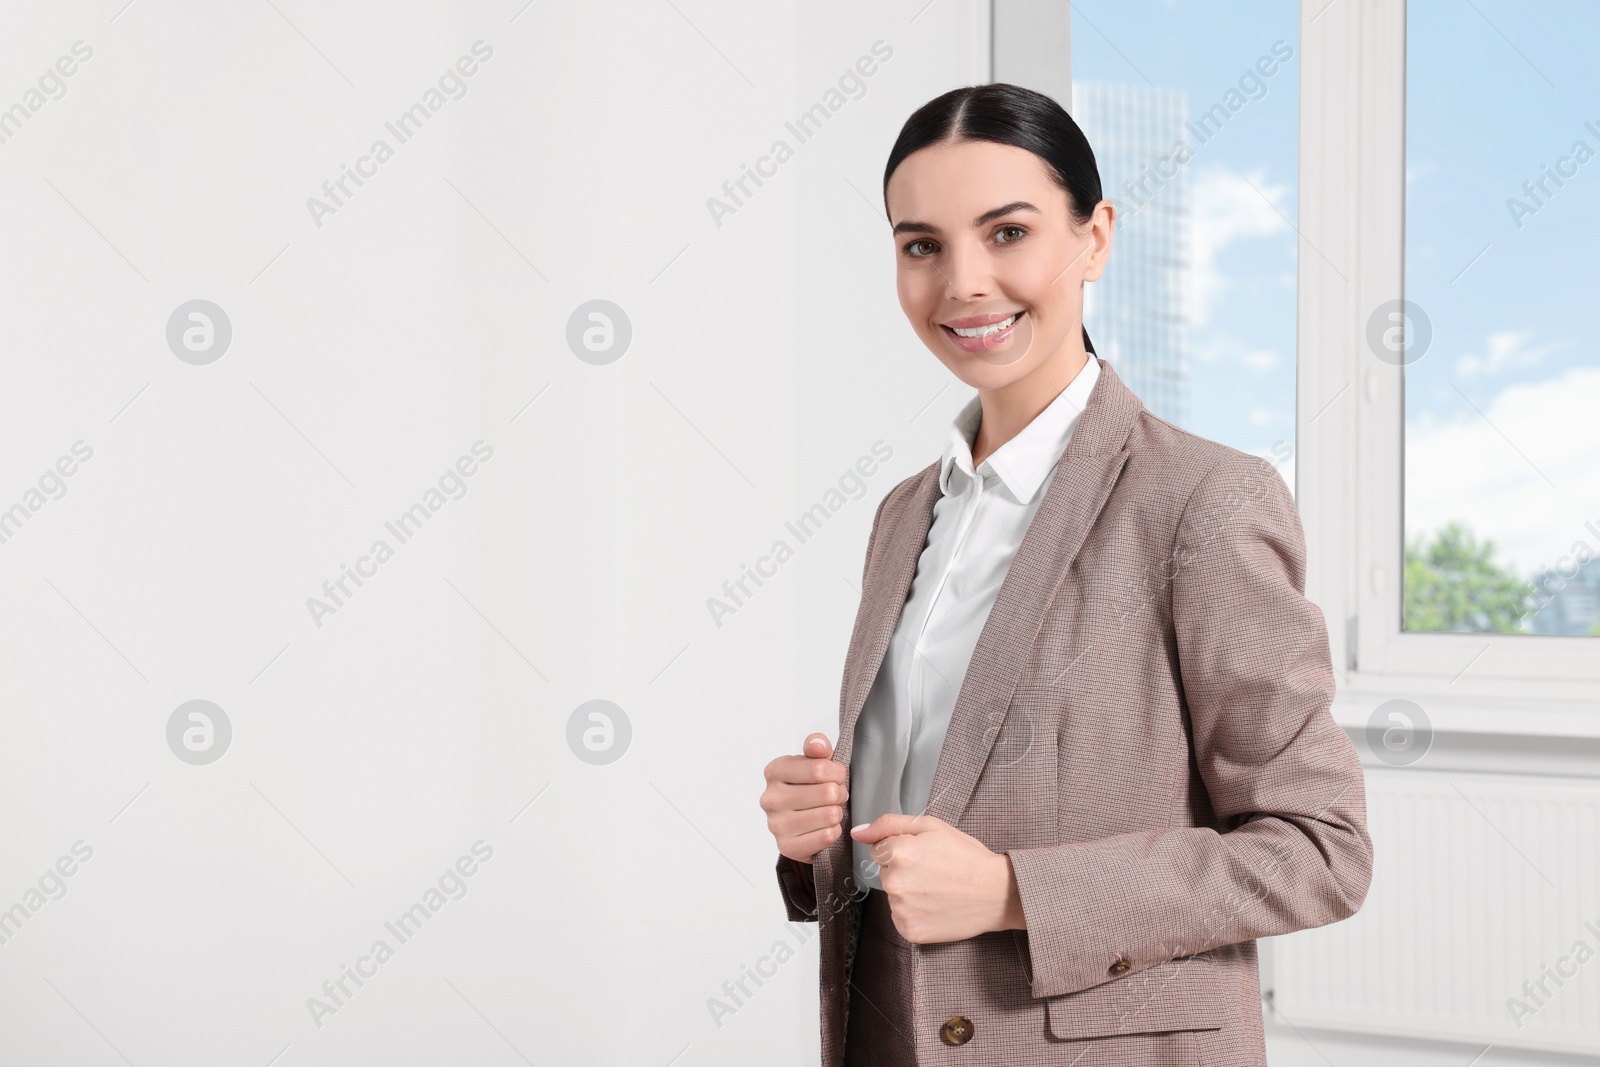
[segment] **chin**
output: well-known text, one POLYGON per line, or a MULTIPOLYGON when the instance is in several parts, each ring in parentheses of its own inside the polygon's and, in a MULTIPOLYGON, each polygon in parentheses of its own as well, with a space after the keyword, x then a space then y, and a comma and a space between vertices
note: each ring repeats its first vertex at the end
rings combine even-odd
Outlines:
POLYGON ((986 363, 971 354, 958 354, 958 361, 953 363, 946 360, 946 365, 958 379, 971 388, 993 390, 1005 387, 1028 376, 1035 368, 1035 361, 1025 357, 1014 364, 999 366, 986 363))

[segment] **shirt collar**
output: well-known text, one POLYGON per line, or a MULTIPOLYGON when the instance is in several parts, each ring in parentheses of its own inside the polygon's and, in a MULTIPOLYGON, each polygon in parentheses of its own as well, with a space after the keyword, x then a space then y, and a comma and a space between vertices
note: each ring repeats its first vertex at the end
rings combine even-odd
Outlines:
POLYGON ((1099 376, 1098 358, 1090 353, 1084 367, 1050 404, 1016 435, 997 449, 974 471, 971 451, 982 417, 981 397, 974 396, 954 418, 942 460, 939 483, 942 495, 951 493, 952 469, 957 469, 969 479, 995 473, 1020 504, 1030 501, 1063 453, 1078 419, 1099 376))

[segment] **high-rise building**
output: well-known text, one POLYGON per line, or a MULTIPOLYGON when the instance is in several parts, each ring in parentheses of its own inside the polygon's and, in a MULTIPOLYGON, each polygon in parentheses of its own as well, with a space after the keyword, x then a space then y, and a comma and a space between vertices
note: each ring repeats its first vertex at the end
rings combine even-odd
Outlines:
POLYGON ((1189 345, 1188 314, 1190 201, 1187 168, 1175 155, 1185 140, 1189 109, 1188 94, 1181 90, 1073 80, 1070 113, 1089 139, 1101 175, 1103 197, 1114 202, 1118 215, 1111 258, 1100 279, 1085 286, 1085 323, 1098 354, 1114 365, 1118 374, 1154 414, 1185 427, 1189 414, 1189 345))
POLYGON ((1561 635, 1591 635, 1600 621, 1600 563, 1590 560, 1581 564, 1573 576, 1568 577, 1556 570, 1541 571, 1532 578, 1535 589, 1536 610, 1529 622, 1529 628, 1533 633, 1561 635))

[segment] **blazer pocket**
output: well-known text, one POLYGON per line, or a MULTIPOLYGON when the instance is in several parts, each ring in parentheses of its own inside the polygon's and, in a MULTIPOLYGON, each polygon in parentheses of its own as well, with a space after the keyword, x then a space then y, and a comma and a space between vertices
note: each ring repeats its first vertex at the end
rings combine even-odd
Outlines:
POLYGON ((1047 998, 1050 1033, 1063 1039, 1099 1038, 1134 1033, 1219 1029, 1227 1023, 1229 1004, 1216 963, 1204 956, 1178 957, 1142 971, 1079 991, 1047 998))

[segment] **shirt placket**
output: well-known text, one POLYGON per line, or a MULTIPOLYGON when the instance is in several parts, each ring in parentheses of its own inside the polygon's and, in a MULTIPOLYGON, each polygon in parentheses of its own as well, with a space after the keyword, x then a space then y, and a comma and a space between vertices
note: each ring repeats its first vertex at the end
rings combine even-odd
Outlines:
POLYGON ((969 476, 970 485, 964 494, 968 498, 963 509, 961 523, 952 549, 919 630, 908 675, 910 686, 908 697, 909 716, 907 748, 908 759, 924 713, 928 671, 932 670, 924 653, 924 638, 930 621, 938 610, 947 581, 961 559, 964 546, 973 527, 982 501, 986 476, 980 473, 969 476))

